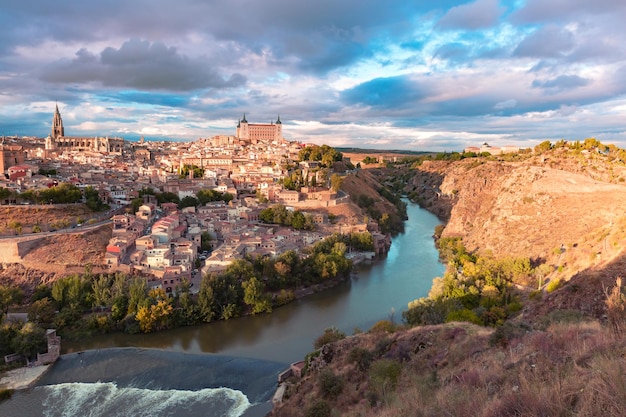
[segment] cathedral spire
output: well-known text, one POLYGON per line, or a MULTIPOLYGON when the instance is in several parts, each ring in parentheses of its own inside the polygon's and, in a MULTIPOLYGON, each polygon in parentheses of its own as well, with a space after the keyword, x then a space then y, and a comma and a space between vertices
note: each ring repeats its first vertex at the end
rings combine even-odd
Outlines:
POLYGON ((62 120, 59 109, 58 108, 58 103, 56 103, 55 108, 55 112, 53 117, 51 133, 51 137, 54 138, 63 137, 64 135, 64 129, 62 120))

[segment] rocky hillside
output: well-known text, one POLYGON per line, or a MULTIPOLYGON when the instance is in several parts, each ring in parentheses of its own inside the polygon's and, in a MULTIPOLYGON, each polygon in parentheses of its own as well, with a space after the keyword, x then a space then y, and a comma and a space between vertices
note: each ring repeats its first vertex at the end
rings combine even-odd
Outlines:
POLYGON ((24 205, 0 206, 0 235, 13 235, 15 231, 15 226, 18 225, 21 230, 25 232, 30 232, 34 226, 38 226, 43 230, 47 230, 51 228, 57 228, 66 227, 71 224, 75 224, 78 220, 87 219, 93 216, 93 212, 83 204, 65 204, 63 205, 24 205))
POLYGON ((616 286, 616 278, 626 274, 626 169, 622 163, 595 152, 573 153, 558 148, 547 153, 516 158, 471 158, 455 161, 426 161, 417 167, 405 188, 406 192, 442 219, 445 225, 442 237, 460 237, 467 249, 476 253, 491 253, 495 258, 526 257, 531 258, 533 271, 544 276, 541 289, 512 285, 523 306, 518 313, 496 327, 484 327, 458 322, 409 328, 381 322, 368 332, 332 342, 308 356, 305 377, 288 381, 285 400, 272 411, 272 416, 304 415, 308 417, 341 416, 455 416, 626 415, 626 290, 616 286), (561 285, 548 288, 550 282, 557 282, 561 285))
MULTIPOLYGON (((85 272, 85 265, 90 264, 96 272, 104 262, 104 253, 108 242, 111 237, 111 226, 104 226, 97 229, 75 234, 59 234, 46 237, 38 241, 25 256, 22 263, 0 264, 0 284, 6 283, 10 284, 17 283, 29 294, 39 284, 52 282, 61 277, 72 274, 85 272)), ((92 213, 82 205, 71 205, 66 207, 46 206, 21 206, 3 207, 0 211, 0 224, 6 225, 19 220, 24 228, 24 233, 30 232, 30 228, 35 225, 50 225, 75 222, 77 218, 85 218, 92 213)))
POLYGON ((419 167, 412 183, 406 190, 416 193, 422 205, 447 221, 443 236, 460 236, 468 250, 491 251, 497 256, 522 256, 531 258, 536 264, 546 263, 566 278, 592 267, 602 267, 622 256, 626 241, 626 186, 624 182, 626 171, 623 165, 613 165, 599 158, 586 157, 582 158, 556 152, 547 156, 538 156, 515 162, 470 158, 456 162, 438 161, 427 161, 419 167))
POLYGON ((496 330, 464 323, 449 323, 444 325, 419 327, 395 332, 375 331, 350 337, 327 345, 320 355, 312 359, 305 377, 288 381, 285 398, 271 413, 272 417, 293 416, 319 417, 342 416, 380 417, 413 416, 483 416, 488 417, 511 416, 589 416, 602 415, 621 416, 626 410, 624 379, 626 341, 594 322, 585 321, 573 315, 546 316, 543 328, 507 327, 496 330))

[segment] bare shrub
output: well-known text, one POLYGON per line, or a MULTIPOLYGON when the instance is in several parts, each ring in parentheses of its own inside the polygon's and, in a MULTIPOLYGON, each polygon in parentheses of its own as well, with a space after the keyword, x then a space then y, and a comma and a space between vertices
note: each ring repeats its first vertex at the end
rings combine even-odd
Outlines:
POLYGON ((347 336, 345 333, 334 327, 329 328, 325 329, 324 333, 315 340, 314 345, 315 349, 319 349, 326 344, 335 342, 343 339, 347 336))
POLYGON ((329 404, 325 400, 320 400, 315 403, 308 408, 307 409, 305 415, 307 417, 331 417, 332 410, 329 404))
POLYGON ((607 312, 607 317, 614 335, 617 337, 621 337, 626 327, 626 296, 623 291, 622 286, 622 277, 616 277, 616 285, 612 288, 610 292, 605 288, 607 312))
POLYGON ((333 398, 337 398, 342 391, 343 391, 344 383, 343 379, 339 376, 334 374, 330 369, 324 369, 320 374, 318 380, 319 385, 321 393, 325 396, 333 398))

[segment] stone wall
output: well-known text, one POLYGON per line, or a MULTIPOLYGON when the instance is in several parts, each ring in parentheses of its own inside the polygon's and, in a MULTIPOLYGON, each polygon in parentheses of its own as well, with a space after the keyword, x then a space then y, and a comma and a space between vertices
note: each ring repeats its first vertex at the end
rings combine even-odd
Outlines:
POLYGON ((0 239, 0 263, 20 263, 26 255, 35 247, 39 246, 40 242, 45 237, 33 237, 25 238, 20 238, 0 239))

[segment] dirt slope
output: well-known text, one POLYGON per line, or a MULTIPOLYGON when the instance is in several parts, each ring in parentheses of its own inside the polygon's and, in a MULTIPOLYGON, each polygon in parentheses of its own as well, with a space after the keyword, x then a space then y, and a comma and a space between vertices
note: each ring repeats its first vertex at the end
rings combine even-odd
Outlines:
POLYGON ((621 253, 626 243, 626 185, 622 182, 610 182, 584 172, 572 172, 567 164, 553 169, 547 162, 542 165, 537 158, 521 162, 479 161, 473 158, 457 162, 430 162, 421 168, 412 185, 416 192, 427 188, 431 193, 424 193, 425 206, 448 220, 443 236, 461 236, 469 250, 491 251, 498 256, 523 256, 550 263, 556 268, 567 269, 571 275, 599 262, 612 260, 621 253))

